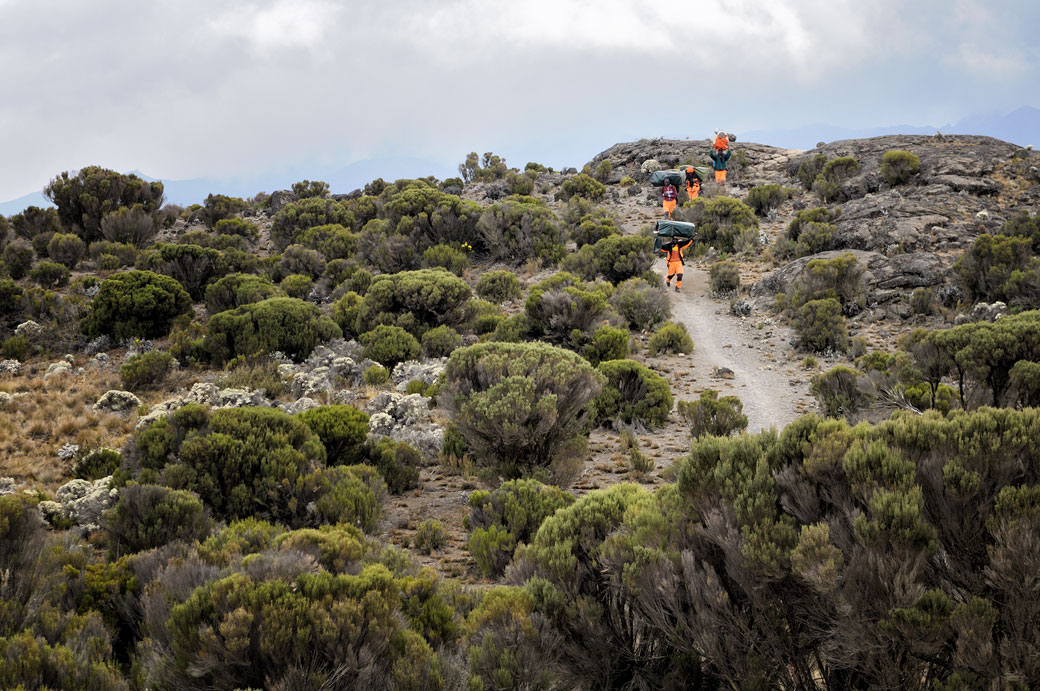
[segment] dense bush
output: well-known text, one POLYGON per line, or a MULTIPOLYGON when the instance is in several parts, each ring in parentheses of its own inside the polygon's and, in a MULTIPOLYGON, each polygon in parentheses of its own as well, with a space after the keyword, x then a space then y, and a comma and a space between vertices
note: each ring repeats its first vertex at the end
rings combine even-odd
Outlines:
POLYGON ((469 258, 464 250, 444 244, 438 244, 427 249, 423 252, 421 264, 422 268, 443 268, 459 277, 469 265, 469 258))
POLYGON ((779 238, 776 246, 775 255, 778 259, 793 259, 834 249, 834 236, 837 230, 833 223, 840 215, 840 210, 831 211, 824 207, 815 208, 798 211, 790 223, 784 235, 779 238))
MULTIPOLYGON (((102 221, 107 215, 120 209, 138 206, 142 212, 153 217, 159 209, 164 199, 162 182, 145 182, 133 174, 125 175, 96 166, 87 166, 72 174, 64 171, 44 188, 44 195, 57 206, 57 212, 63 226, 89 243, 102 237, 102 221)), ((127 242, 126 238, 105 237, 109 240, 127 242)))
POLYGON ((608 360, 619 360, 627 357, 629 353, 629 330, 622 328, 616 328, 608 325, 604 325, 595 331, 591 336, 588 343, 582 348, 582 354, 594 366, 608 360))
POLYGON ((457 348, 461 346, 462 341, 461 337, 453 328, 443 325, 432 329, 423 334, 422 339, 422 348, 428 357, 446 357, 457 348))
POLYGON ((881 174, 885 181, 892 185, 905 184, 920 171, 920 160, 916 155, 908 151, 900 150, 889 150, 882 155, 881 174))
POLYGON ((30 278, 36 283, 41 286, 47 288, 59 287, 67 285, 70 277, 69 270, 64 266, 60 264, 48 261, 41 261, 34 266, 29 273, 30 278))
POLYGON ((184 287, 195 301, 203 301, 208 284, 218 279, 228 273, 229 266, 223 254, 216 249, 187 244, 174 244, 162 243, 156 246, 156 266, 159 272, 175 279, 184 287))
POLYGON ((439 521, 432 519, 426 519, 420 525, 415 534, 412 545, 416 552, 428 555, 435 551, 439 551, 447 544, 448 538, 448 534, 444 527, 439 521))
POLYGON ((583 334, 598 324, 606 309, 606 301, 601 293, 591 290, 575 276, 562 271, 532 287, 525 304, 525 313, 534 332, 555 343, 573 342, 575 333, 583 334))
POLYGON ((824 299, 835 299, 840 303, 842 313, 853 315, 862 310, 866 302, 866 287, 863 268, 850 252, 831 259, 813 259, 807 263, 801 275, 791 284, 786 295, 781 299, 781 304, 792 309, 798 309, 808 301, 824 299))
POLYGON ((652 357, 662 353, 669 354, 689 354, 693 352, 694 344, 684 324, 675 322, 665 322, 653 335, 648 344, 648 352, 652 357))
POLYGON ((53 260, 63 265, 71 271, 85 254, 86 245, 76 234, 55 233, 51 238, 47 246, 47 255, 53 260))
POLYGON ((394 325, 405 329, 418 338, 428 329, 440 325, 457 326, 465 320, 465 306, 471 295, 471 290, 465 282, 448 272, 440 269, 426 269, 376 277, 368 289, 358 310, 355 330, 361 334, 381 325, 394 325))
POLYGON ((55 233, 60 233, 62 229, 57 212, 52 208, 42 208, 34 206, 29 206, 22 212, 11 217, 10 225, 16 236, 30 242, 40 256, 45 256, 48 243, 55 233))
POLYGON ((510 300, 517 300, 522 294, 522 286, 515 273, 507 270, 496 270, 483 273, 475 285, 476 293, 482 298, 498 304, 510 300))
POLYGON ((563 480, 574 469, 568 465, 583 457, 589 416, 588 404, 600 391, 603 379, 584 359, 573 353, 543 344, 486 343, 456 350, 449 359, 439 401, 464 437, 474 460, 511 479, 538 471, 547 472, 550 479, 563 480))
POLYGON ((814 352, 826 352, 830 351, 845 352, 848 347, 848 336, 842 315, 841 305, 834 297, 807 301, 799 307, 793 318, 792 325, 797 336, 801 347, 814 352))
POLYGON ((73 469, 73 477, 93 481, 110 476, 120 467, 122 456, 118 451, 107 448, 98 448, 82 456, 77 462, 73 469))
POLYGON ((778 184, 757 185, 748 192, 745 202, 754 212, 760 216, 765 216, 770 211, 779 207, 789 196, 786 190, 778 184))
POLYGON ((191 298, 181 285, 172 278, 145 271, 131 271, 114 275, 103 281, 97 294, 92 301, 91 310, 82 325, 87 336, 109 335, 119 339, 164 337, 169 333, 173 320, 181 315, 190 313, 192 306, 191 298))
POLYGON ((362 334, 359 339, 364 348, 363 355, 367 358, 375 361, 385 366, 393 366, 402 361, 418 359, 422 352, 422 348, 418 340, 406 330, 396 326, 379 325, 373 329, 362 334))
POLYGON ((619 283, 642 274, 649 270, 654 261, 652 238, 640 236, 611 236, 598 241, 593 247, 597 260, 599 273, 612 283, 619 283))
POLYGON ((213 526, 208 511, 199 498, 190 492, 153 485, 130 484, 120 490, 118 503, 103 514, 102 526, 108 538, 110 552, 114 555, 131 554, 145 550, 164 546, 176 540, 190 542, 201 540, 208 536, 213 526))
POLYGON ((373 364, 365 369, 362 374, 362 381, 367 386, 381 386, 387 383, 390 377, 390 373, 388 369, 378 364, 373 364))
POLYGON ((231 235, 240 236, 250 240, 256 240, 258 236, 258 231, 255 224, 244 219, 238 218, 222 218, 214 223, 212 227, 214 232, 220 235, 231 235))
POLYGON ((606 192, 606 186, 599 181, 584 173, 580 173, 567 179, 563 183, 561 189, 561 197, 565 200, 575 196, 594 201, 602 200, 606 192))
POLYGON ((420 452, 407 443, 384 438, 374 438, 364 444, 363 453, 367 463, 376 469, 385 482, 389 492, 399 494, 418 486, 420 467, 422 459, 420 452))
POLYGON ((141 248, 149 244, 155 237, 159 230, 159 226, 155 214, 147 210, 141 205, 137 204, 130 207, 123 207, 104 215, 100 224, 100 237, 107 241, 123 244, 129 244, 137 248, 141 248))
POLYGON ((233 273, 222 277, 206 286, 205 301, 206 307, 210 314, 214 314, 234 309, 243 305, 259 302, 278 295, 278 289, 268 278, 253 274, 233 273))
POLYGON ((6 246, 3 253, 4 263, 8 273, 12 279, 19 280, 27 275, 32 265, 34 254, 32 247, 27 241, 20 239, 15 239, 6 246))
POLYGON ((747 416, 743 414, 743 403, 737 396, 727 396, 719 397, 719 392, 711 388, 702 392, 697 401, 679 401, 676 409, 690 427, 691 435, 695 438, 708 435, 715 436, 728 436, 746 429, 748 422, 747 416))
POLYGON ((827 417, 844 417, 851 420, 872 402, 873 398, 869 391, 869 384, 862 373, 846 366, 837 366, 824 373, 812 375, 810 390, 822 410, 827 417))
POLYGON ((673 398, 666 380, 645 366, 632 360, 620 359, 601 362, 596 369, 604 376, 605 382, 602 390, 594 402, 597 420, 602 423, 633 425, 655 427, 665 423, 672 408, 673 398))
POLYGON ((735 263, 727 261, 719 261, 712 265, 710 271, 710 284, 713 293, 723 295, 735 292, 740 287, 740 277, 739 268, 735 263))
POLYGON ((215 362, 224 362, 238 355, 252 355, 261 351, 272 353, 279 351, 296 360, 303 360, 321 342, 340 337, 342 333, 333 321, 322 313, 316 305, 291 298, 270 298, 260 302, 243 305, 233 310, 218 313, 213 316, 207 326, 205 348, 215 362))
POLYGON ((294 244, 285 248, 275 266, 274 275, 276 279, 295 274, 301 274, 306 275, 313 279, 317 279, 323 275, 327 266, 325 259, 317 250, 309 249, 299 244, 294 244))
POLYGON ((800 165, 797 171, 797 177, 806 190, 811 190, 814 182, 818 175, 822 173, 824 166, 827 162, 827 157, 823 154, 818 154, 804 160, 800 165))
POLYGON ((291 274, 282 279, 279 287, 289 297, 306 300, 314 287, 314 283, 311 277, 303 274, 291 274))
MULTIPOLYGON (((207 195, 202 206, 197 213, 198 218, 211 230, 215 230, 220 222, 229 220, 249 207, 248 203, 243 199, 226 195, 212 193, 207 195)), ((217 231, 222 233, 227 232, 228 225, 224 225, 225 230, 217 231)))
POLYGON ((88 253, 91 258, 96 261, 100 261, 101 256, 106 254, 117 257, 121 266, 132 266, 136 260, 137 250, 132 244, 107 241, 108 240, 100 240, 89 244, 88 253))
POLYGON ((572 228, 571 234, 578 248, 587 245, 593 245, 605 238, 621 235, 616 219, 605 210, 600 207, 595 207, 588 213, 581 215, 577 222, 572 228))
POLYGON ((1011 305, 1035 305, 1040 295, 1040 260, 1035 256, 1032 238, 1012 234, 1004 235, 981 234, 973 243, 972 247, 961 256, 954 265, 954 270, 972 301, 1003 301, 1011 305))
POLYGON ((721 252, 728 253, 755 250, 759 244, 759 223, 754 211, 740 200, 730 197, 721 196, 709 199, 700 197, 686 203, 676 214, 677 219, 697 224, 697 240, 715 247, 721 252))
POLYGON ((623 317, 627 320, 630 327, 636 330, 643 331, 653 328, 670 317, 670 302, 666 293, 658 288, 651 285, 641 278, 632 278, 621 283, 609 298, 610 305, 623 317))
POLYGON ((357 320, 363 298, 355 292, 349 290, 338 300, 331 306, 331 317, 340 328, 344 336, 348 338, 357 335, 357 320))
POLYGON ((503 573, 511 558, 517 544, 529 542, 545 519, 561 508, 574 503, 574 498, 557 487, 546 485, 532 479, 519 479, 505 482, 493 491, 479 490, 471 493, 468 501, 470 513, 465 520, 465 525, 471 532, 469 549, 483 575, 490 577, 499 576, 503 573))
POLYGON ((836 158, 826 162, 821 171, 813 181, 812 190, 825 202, 837 200, 841 195, 841 184, 858 172, 860 168, 859 161, 853 157, 845 156, 836 158))
POLYGON ((361 462, 365 459, 364 444, 367 436, 369 418, 367 414, 349 405, 328 405, 317 407, 299 414, 298 418, 321 440, 326 452, 326 461, 328 465, 353 465, 361 462))
POLYGON ((506 200, 488 207, 481 215, 477 225, 477 232, 491 260, 517 264, 532 258, 537 258, 548 264, 555 264, 564 256, 565 250, 563 232, 552 210, 542 203, 528 197, 521 200, 506 200))
POLYGON ((355 219, 343 204, 335 200, 319 197, 311 197, 285 205, 275 216, 271 230, 271 238, 277 248, 283 249, 294 242, 299 234, 312 227, 333 224, 338 224, 348 228, 354 227, 355 219))
POLYGON ((0 278, 0 317, 5 317, 14 313, 20 308, 20 302, 23 292, 21 288, 13 280, 5 278, 0 278))
POLYGON ((124 386, 131 390, 137 390, 151 388, 157 388, 162 384, 174 365, 174 358, 166 351, 153 350, 131 356, 119 370, 120 377, 124 386))

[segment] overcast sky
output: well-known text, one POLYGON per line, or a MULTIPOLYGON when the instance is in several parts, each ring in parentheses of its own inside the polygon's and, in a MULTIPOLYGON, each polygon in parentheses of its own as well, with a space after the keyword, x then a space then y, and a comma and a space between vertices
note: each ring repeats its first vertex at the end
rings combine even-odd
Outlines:
POLYGON ((467 151, 495 151, 516 167, 533 160, 558 167, 579 166, 613 143, 657 136, 702 138, 718 127, 737 132, 823 123, 853 127, 953 122, 969 114, 1040 104, 1040 3, 1035 0, 691 0, 653 3, 634 0, 348 0, 0 0, 0 201, 38 190, 57 173, 92 164, 171 179, 242 176, 287 167, 324 166, 375 157, 413 156, 461 163, 467 151))

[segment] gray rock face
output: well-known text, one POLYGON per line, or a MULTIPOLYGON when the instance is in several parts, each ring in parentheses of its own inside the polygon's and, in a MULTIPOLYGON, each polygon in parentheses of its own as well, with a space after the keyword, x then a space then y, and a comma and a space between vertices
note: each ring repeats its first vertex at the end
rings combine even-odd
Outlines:
POLYGON ((442 447, 444 430, 432 422, 427 399, 419 394, 404 395, 396 392, 383 392, 371 401, 366 409, 370 413, 369 432, 371 436, 381 436, 408 443, 418 449, 427 461, 431 461, 437 457, 442 447))
POLYGON ((410 381, 417 380, 421 381, 428 385, 434 384, 446 368, 447 358, 435 358, 422 361, 408 361, 399 363, 395 366, 391 375, 391 379, 397 386, 398 391, 404 391, 410 381))
POLYGON ((93 406, 93 410, 97 412, 127 413, 137 409, 141 404, 140 398, 128 391, 118 390, 108 390, 93 406))
POLYGON ((280 407, 288 414, 295 415, 320 406, 318 402, 311 398, 305 397, 293 402, 284 404, 280 407))
MULTIPOLYGON (((73 480, 60 487, 55 494, 61 516, 88 531, 100 528, 101 514, 115 503, 118 497, 118 490, 109 488, 110 476, 93 482, 79 479, 73 480)), ((47 512, 41 503, 41 511, 47 512)), ((46 507, 53 511, 54 507, 46 507)))
POLYGON ((398 424, 414 424, 430 416, 429 407, 426 398, 418 394, 405 395, 395 392, 383 392, 376 396, 366 408, 371 414, 384 413, 391 417, 398 424))

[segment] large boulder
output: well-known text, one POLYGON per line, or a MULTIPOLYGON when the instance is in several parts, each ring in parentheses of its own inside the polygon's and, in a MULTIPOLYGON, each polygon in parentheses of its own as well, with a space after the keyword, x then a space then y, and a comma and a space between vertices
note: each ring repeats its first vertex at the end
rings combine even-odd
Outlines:
POLYGON ((93 406, 94 412, 129 413, 138 409, 141 405, 141 401, 136 395, 131 392, 122 390, 109 390, 99 398, 93 406))
MULTIPOLYGON (((109 488, 110 476, 93 482, 80 479, 73 480, 58 488, 56 492, 56 502, 60 508, 58 513, 62 518, 87 531, 97 530, 100 526, 102 513, 113 505, 118 497, 118 489, 109 488)), ((40 509, 46 514, 49 508, 53 512, 54 506, 44 507, 42 502, 40 509)))

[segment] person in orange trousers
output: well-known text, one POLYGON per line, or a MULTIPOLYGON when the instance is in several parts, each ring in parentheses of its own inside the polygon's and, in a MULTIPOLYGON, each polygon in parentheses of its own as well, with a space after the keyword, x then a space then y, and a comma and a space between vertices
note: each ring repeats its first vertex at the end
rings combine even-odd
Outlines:
POLYGON ((682 252, 692 244, 693 238, 685 239, 685 243, 679 238, 673 238, 671 242, 662 246, 659 251, 666 255, 667 269, 666 287, 670 287, 672 279, 676 279, 675 291, 680 293, 683 277, 684 262, 682 252))
POLYGON ((710 156, 713 162, 713 166, 715 173, 715 181, 720 184, 725 184, 727 175, 726 166, 731 154, 730 149, 712 149, 710 156))
POLYGON ((676 187, 669 182, 666 182, 662 189, 663 208, 666 213, 668 218, 672 219, 672 214, 677 205, 678 193, 676 187))
POLYGON ((696 177, 694 168, 690 165, 686 170, 686 188, 689 199, 694 199, 699 197, 701 184, 700 179, 696 177))

